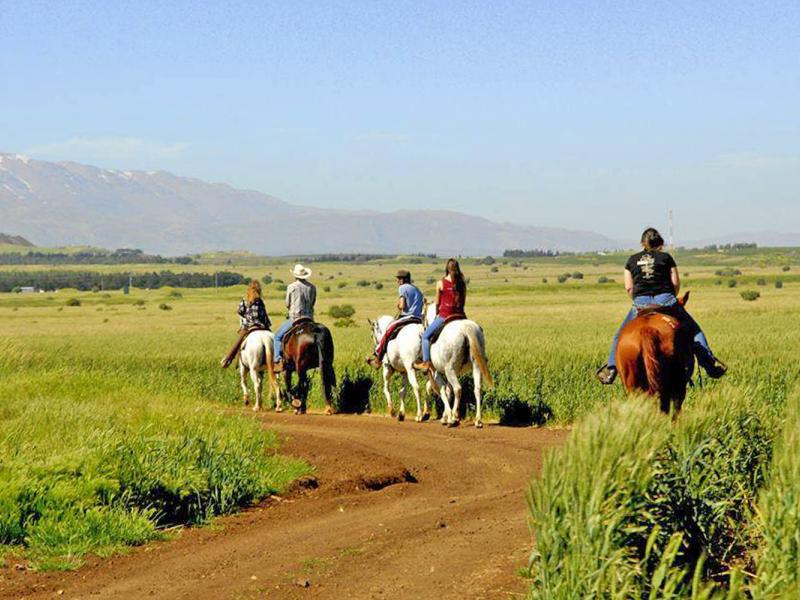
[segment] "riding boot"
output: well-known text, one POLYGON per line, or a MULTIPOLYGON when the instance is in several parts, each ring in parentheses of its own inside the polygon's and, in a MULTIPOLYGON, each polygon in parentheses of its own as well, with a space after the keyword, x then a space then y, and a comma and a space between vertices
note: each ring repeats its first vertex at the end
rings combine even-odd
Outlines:
POLYGON ((248 333, 248 330, 244 329, 240 329, 238 333, 238 337, 236 341, 226 356, 222 360, 220 364, 223 369, 228 367, 236 358, 238 354, 240 348, 242 344, 248 333))

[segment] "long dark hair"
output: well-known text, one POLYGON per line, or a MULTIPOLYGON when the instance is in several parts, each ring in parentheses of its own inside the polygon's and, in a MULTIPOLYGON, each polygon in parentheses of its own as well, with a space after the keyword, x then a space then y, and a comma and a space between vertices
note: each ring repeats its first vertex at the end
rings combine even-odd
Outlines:
POLYGON ((445 277, 449 274, 451 275, 457 292, 463 295, 466 291, 466 283, 458 261, 454 258, 449 258, 446 264, 445 277))

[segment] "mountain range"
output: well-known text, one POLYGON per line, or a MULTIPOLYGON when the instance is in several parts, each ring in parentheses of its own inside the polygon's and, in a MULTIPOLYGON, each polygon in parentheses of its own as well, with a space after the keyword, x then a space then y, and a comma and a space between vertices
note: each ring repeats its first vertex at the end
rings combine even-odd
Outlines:
POLYGON ((112 248, 131 247, 171 255, 214 250, 248 250, 259 254, 276 255, 345 252, 382 253, 435 253, 441 255, 496 255, 507 249, 540 249, 575 251, 613 249, 620 245, 612 239, 592 232, 494 222, 486 219, 452 211, 401 210, 392 212, 336 210, 294 205, 265 194, 160 171, 118 171, 68 162, 36 161, 20 154, 0 154, 0 227, 48 246, 83 245, 112 248))

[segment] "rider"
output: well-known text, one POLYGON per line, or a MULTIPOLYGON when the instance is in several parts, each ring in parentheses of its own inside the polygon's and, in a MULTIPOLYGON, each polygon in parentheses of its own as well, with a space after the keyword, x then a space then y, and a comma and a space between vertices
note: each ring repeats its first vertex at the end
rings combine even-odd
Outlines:
POLYGON ((282 339, 297 319, 304 318, 313 319, 316 299, 316 287, 307 280, 312 274, 312 270, 300 264, 296 264, 291 272, 296 280, 287 287, 285 304, 288 310, 287 319, 276 332, 274 338, 274 373, 283 371, 282 348, 282 339))
POLYGON ((248 334, 254 330, 270 330, 271 323, 261 296, 262 292, 261 286, 258 280, 252 279, 248 286, 245 297, 240 301, 237 313, 240 317, 240 327, 237 340, 229 352, 221 361, 222 368, 227 368, 236 357, 242 343, 248 334))
POLYGON ((398 296, 397 307, 400 312, 398 317, 387 327, 374 353, 368 357, 367 362, 376 369, 380 368, 386 352, 387 341, 390 334, 400 326, 409 322, 421 322, 424 303, 423 293, 412 283, 410 271, 401 268, 396 274, 398 289, 398 296))
POLYGON ((653 305, 674 307, 682 323, 689 328, 693 338, 693 348, 699 364, 705 369, 710 378, 720 378, 726 373, 727 367, 713 355, 706 338, 699 326, 678 301, 676 297, 680 289, 680 279, 676 263, 670 254, 662 251, 664 240, 656 229, 648 228, 643 233, 641 239, 643 250, 631 256, 627 261, 624 273, 625 290, 633 300, 633 306, 614 336, 607 364, 597 370, 597 378, 604 384, 612 384, 616 377, 616 350, 620 333, 624 326, 637 315, 637 309, 653 305))
POLYGON ((414 367, 421 370, 428 370, 432 369, 431 358, 431 338, 445 323, 446 319, 459 315, 463 316, 467 294, 466 283, 458 261, 451 257, 447 262, 445 275, 437 284, 435 299, 436 311, 437 315, 424 332, 422 338, 422 362, 416 363, 414 367))

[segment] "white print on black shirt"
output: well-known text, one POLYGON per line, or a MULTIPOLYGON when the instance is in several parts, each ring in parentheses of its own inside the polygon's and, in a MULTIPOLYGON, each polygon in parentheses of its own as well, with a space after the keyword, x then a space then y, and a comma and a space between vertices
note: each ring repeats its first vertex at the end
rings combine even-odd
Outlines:
POLYGON ((655 257, 648 254, 644 254, 637 262, 637 266, 641 267, 641 274, 643 278, 648 280, 653 278, 655 274, 655 257))

